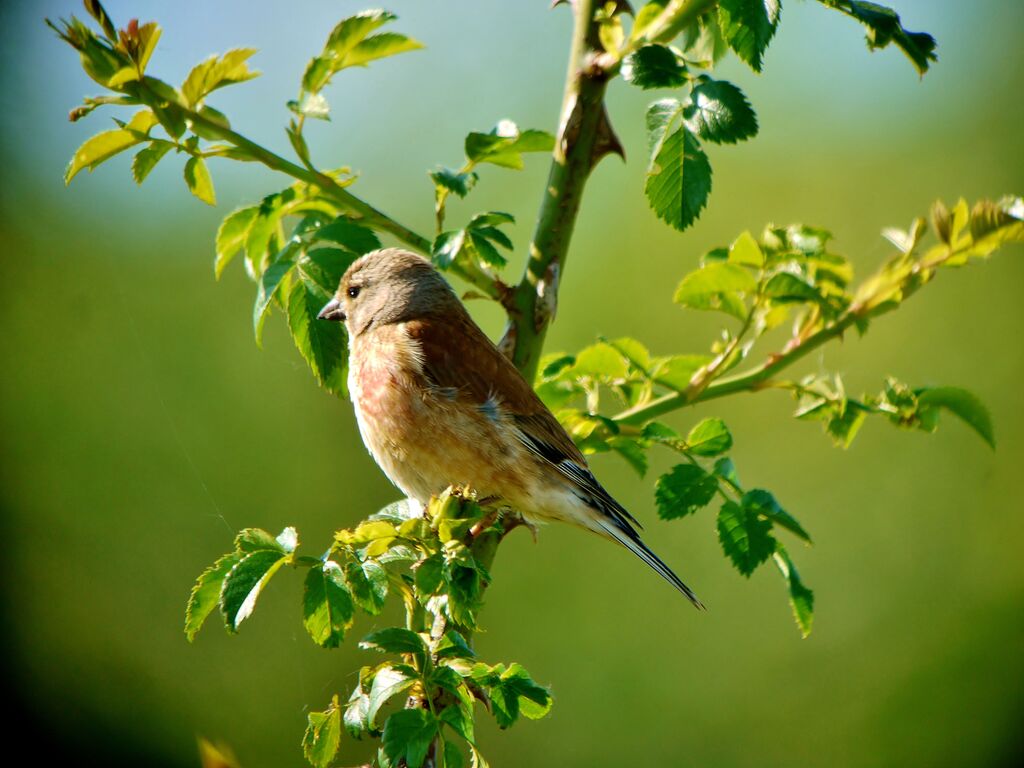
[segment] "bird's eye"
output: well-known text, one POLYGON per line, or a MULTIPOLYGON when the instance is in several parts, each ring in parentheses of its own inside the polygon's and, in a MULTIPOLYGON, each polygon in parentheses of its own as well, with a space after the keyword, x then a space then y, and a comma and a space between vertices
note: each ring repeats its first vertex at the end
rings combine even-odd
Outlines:
POLYGON ((347 290, 347 294, 349 298, 353 299, 357 298, 360 292, 360 286, 350 286, 347 290))

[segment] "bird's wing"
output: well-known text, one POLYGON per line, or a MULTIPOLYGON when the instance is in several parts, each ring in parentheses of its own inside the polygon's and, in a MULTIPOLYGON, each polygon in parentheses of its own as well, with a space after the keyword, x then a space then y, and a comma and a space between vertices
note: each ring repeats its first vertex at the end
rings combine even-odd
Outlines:
POLYGON ((444 320, 422 319, 406 323, 407 334, 419 343, 423 373, 433 387, 486 412, 493 407, 509 415, 524 446, 536 456, 548 463, 575 486, 581 499, 613 519, 616 523, 632 532, 629 522, 642 527, 600 484, 590 471, 584 457, 562 426, 514 366, 467 315, 445 315, 444 320))

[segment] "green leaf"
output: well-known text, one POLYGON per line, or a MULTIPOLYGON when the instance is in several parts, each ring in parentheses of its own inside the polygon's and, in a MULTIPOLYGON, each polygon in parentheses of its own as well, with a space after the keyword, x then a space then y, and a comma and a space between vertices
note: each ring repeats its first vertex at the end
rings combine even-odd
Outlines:
POLYGON ((445 167, 442 167, 428 174, 436 186, 447 190, 464 199, 478 181, 478 175, 474 172, 462 172, 445 167))
POLYGON ((392 714, 385 723, 382 739, 382 752, 385 759, 385 768, 396 768, 404 761, 406 768, 418 768, 422 766, 431 743, 438 732, 438 724, 432 713, 422 709, 406 709, 392 714))
POLYGON ((475 654, 462 634, 453 629, 449 629, 442 637, 438 643, 434 654, 440 659, 447 658, 473 658, 475 654))
POLYGON ((289 293, 287 305, 289 328, 297 348, 312 370, 321 386, 335 394, 343 395, 345 391, 347 344, 343 324, 318 319, 317 314, 331 297, 308 276, 300 270, 289 293))
POLYGON ((303 752, 307 760, 316 768, 328 768, 333 761, 340 745, 341 729, 341 714, 337 697, 335 694, 327 710, 323 712, 310 712, 307 716, 308 724, 303 740, 303 752))
POLYGON ((507 728, 513 724, 521 714, 531 719, 538 719, 546 715, 550 710, 552 703, 550 692, 545 688, 535 683, 523 667, 515 662, 506 669, 501 663, 492 667, 478 662, 471 670, 471 677, 488 692, 491 703, 491 709, 500 728, 507 728))
POLYGON ((780 272, 773 275, 764 285, 764 295, 776 302, 783 303, 801 303, 808 302, 821 304, 825 301, 816 287, 799 275, 788 272, 780 272))
POLYGON ((916 390, 919 405, 929 408, 943 408, 958 417, 974 430, 990 447, 995 448, 994 429, 990 414, 980 399, 968 390, 955 387, 935 387, 916 390))
POLYGON ((250 616, 260 593, 274 574, 287 559, 287 555, 278 550, 264 549, 246 554, 231 570, 225 579, 220 597, 220 606, 227 629, 231 632, 237 632, 239 625, 250 616))
POLYGON ((240 531, 235 538, 235 546, 237 550, 244 552, 255 552, 263 550, 269 550, 283 554, 291 554, 297 546, 297 534, 294 527, 287 527, 276 537, 263 529, 255 528, 247 528, 240 531))
POLYGON ((376 560, 368 559, 364 561, 352 560, 346 564, 346 577, 355 603, 363 610, 372 615, 377 615, 381 612, 388 593, 388 578, 387 571, 376 560))
POLYGON ((647 113, 647 128, 651 150, 645 186, 645 190, 650 206, 657 216, 678 230, 684 230, 697 218, 706 204, 711 188, 711 167, 698 142, 686 127, 681 118, 684 109, 678 100, 668 99, 652 104, 647 113))
POLYGON ((814 596, 813 591, 804 585, 795 566, 782 545, 777 545, 773 558, 779 570, 787 581, 789 592, 789 598, 795 619, 801 631, 802 637, 806 638, 811 633, 813 622, 814 596))
POLYGON ((216 206, 216 201, 212 178, 203 157, 193 156, 186 163, 184 171, 184 177, 189 189, 197 198, 211 206, 216 206))
POLYGON ((337 291, 342 277, 347 269, 357 259, 357 255, 349 251, 335 248, 318 248, 302 254, 299 261, 300 268, 305 276, 309 279, 327 296, 331 296, 337 291))
POLYGON ((793 517, 780 506, 772 494, 762 489, 754 489, 745 494, 741 501, 741 505, 747 509, 753 514, 761 515, 795 534, 806 542, 811 543, 811 537, 795 518, 793 517))
POLYGON ((325 240, 336 243, 358 256, 381 248, 381 242, 375 233, 370 229, 344 216, 340 216, 330 223, 316 230, 313 236, 313 241, 321 241, 325 240))
POLYGON ((333 75, 346 68, 354 66, 364 66, 374 60, 421 48, 422 44, 403 35, 392 33, 382 33, 371 36, 373 31, 397 18, 394 14, 381 10, 367 10, 344 19, 337 24, 330 34, 321 54, 310 61, 303 75, 302 87, 305 92, 318 93, 327 85, 333 75))
POLYGON ((218 604, 224 581, 228 574, 244 555, 237 551, 225 555, 220 558, 199 576, 191 592, 186 611, 185 633, 189 642, 193 641, 195 636, 209 615, 218 604))
POLYGON ((416 567, 414 574, 414 583, 420 599, 424 600, 428 597, 437 593, 444 581, 444 559, 442 554, 437 553, 421 561, 416 567))
POLYGON ((729 450, 732 446, 733 442, 731 434, 723 421, 718 418, 706 418, 693 427, 687 436, 686 441, 689 451, 700 456, 717 456, 729 450))
POLYGON ((756 71, 761 72, 764 53, 777 28, 781 11, 781 0, 720 0, 718 17, 720 29, 725 40, 736 53, 742 59, 756 71))
POLYGON ((291 243, 285 254, 266 269, 261 276, 253 312, 253 318, 254 330, 257 344, 261 346, 263 328, 272 302, 284 283, 285 279, 295 266, 295 262, 290 253, 296 246, 291 243))
POLYGON ((627 362, 621 353, 609 344, 601 342, 587 347, 578 353, 574 365, 567 371, 567 375, 574 377, 585 377, 603 381, 610 381, 626 378, 628 374, 627 362))
MULTIPOLYGON (((368 715, 369 697, 364 689, 362 679, 363 675, 361 672, 359 683, 352 693, 347 703, 343 718, 343 723, 348 734, 356 739, 360 739, 363 735, 371 730, 368 715)), ((367 672, 369 668, 364 667, 362 672, 367 672)))
POLYGON ((102 132, 92 137, 82 144, 76 151, 66 169, 64 179, 67 185, 83 169, 88 168, 90 171, 102 163, 121 152, 146 140, 146 138, 131 130, 121 128, 102 132))
POLYGON ((153 140, 149 145, 138 152, 133 159, 131 169, 134 180, 141 185, 152 170, 168 151, 175 147, 171 142, 160 140, 153 140))
POLYGON ((554 137, 545 131, 535 130, 520 131, 517 125, 509 120, 502 120, 488 133, 471 132, 465 139, 465 153, 468 160, 476 164, 487 163, 518 170, 524 168, 522 154, 532 152, 550 152, 554 146, 554 137))
POLYGON ((643 46, 624 60, 621 71, 624 80, 642 89, 665 88, 681 87, 687 80, 685 67, 681 65, 673 51, 664 45, 652 44, 643 46))
POLYGON ((872 2, 863 2, 856 0, 818 0, 828 7, 838 10, 862 23, 868 29, 866 37, 869 49, 874 50, 883 48, 893 43, 902 50, 913 63, 921 75, 927 71, 931 62, 938 60, 935 51, 937 44, 934 38, 926 33, 910 32, 902 26, 899 15, 891 9, 872 2))
POLYGON ((256 78, 260 73, 249 69, 246 61, 257 51, 253 49, 234 49, 220 56, 214 55, 192 68, 182 86, 181 93, 189 107, 195 107, 214 89, 256 78))
POLYGON ((411 687, 416 682, 418 674, 415 669, 406 665, 385 665, 378 669, 373 679, 371 686, 367 711, 367 720, 371 727, 375 726, 377 713, 387 701, 411 687))
POLYGON ((224 270, 237 253, 245 246, 248 232, 259 212, 259 206, 252 206, 235 210, 224 219, 218 229, 216 237, 216 248, 215 274, 218 280, 224 270))
POLYGON ((657 383, 677 391, 685 391, 695 373, 710 362, 710 358, 704 355, 677 355, 658 361, 652 368, 651 374, 657 383))
POLYGON ((770 521, 760 518, 752 508, 738 504, 730 500, 723 503, 717 519, 717 527, 719 539, 723 550, 740 573, 747 577, 776 550, 776 542, 771 533, 772 525, 770 521))
POLYGON ((655 491, 659 517, 664 520, 676 519, 693 513, 710 503, 718 489, 718 481, 697 464, 679 464, 658 479, 655 491))
POLYGON ((729 263, 760 268, 764 266, 765 256, 759 244, 749 231, 744 231, 732 244, 729 249, 728 258, 729 263))
POLYGON ((363 650, 376 650, 381 652, 401 654, 414 654, 423 659, 429 652, 423 639, 418 634, 407 629, 396 627, 390 627, 372 633, 363 638, 359 645, 363 650))
POLYGON ((338 647, 344 639, 346 629, 351 625, 354 613, 353 600, 342 569, 335 561, 328 560, 318 565, 311 567, 305 580, 303 605, 304 625, 311 638, 320 646, 326 648, 338 647))
POLYGON ((742 299, 742 295, 751 295, 757 290, 757 281, 746 268, 727 262, 712 262, 687 275, 681 282, 674 295, 674 301, 682 306, 694 309, 722 311, 744 321, 747 315, 746 306, 742 299))
POLYGON ((458 746, 455 742, 445 739, 443 743, 444 747, 443 753, 444 759, 444 768, 464 768, 465 762, 463 754, 458 746))
POLYGON ((687 128, 702 139, 717 143, 733 143, 753 137, 759 131, 755 113, 741 90, 731 83, 702 76, 689 95, 691 100, 684 110, 687 128))

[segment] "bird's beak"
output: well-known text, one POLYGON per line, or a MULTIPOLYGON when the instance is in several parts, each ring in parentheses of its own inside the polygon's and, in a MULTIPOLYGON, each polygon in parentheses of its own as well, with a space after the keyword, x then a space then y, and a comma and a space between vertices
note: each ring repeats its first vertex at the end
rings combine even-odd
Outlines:
POLYGON ((346 320, 346 316, 343 309, 342 304, 337 298, 332 298, 321 310, 318 315, 318 319, 340 322, 346 320))

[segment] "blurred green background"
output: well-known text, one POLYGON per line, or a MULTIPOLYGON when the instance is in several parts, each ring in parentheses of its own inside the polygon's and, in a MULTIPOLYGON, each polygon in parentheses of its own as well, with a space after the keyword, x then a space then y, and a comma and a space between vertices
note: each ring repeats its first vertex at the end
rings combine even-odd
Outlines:
MULTIPOLYGON (((187 194, 178 158, 168 157, 140 190, 130 181, 128 153, 64 189, 61 170, 80 141, 111 124, 103 113, 70 125, 66 111, 97 89, 41 19, 82 13, 76 2, 5 2, 0 26, 2 233, 0 422, 5 662, 25 720, 47 736, 38 749, 74 748, 77 761, 194 766, 196 733, 230 743, 245 767, 300 765, 305 712, 351 690, 364 654, 352 643, 334 653, 315 648, 300 625, 300 578, 280 574, 238 638, 211 624, 190 647, 182 633, 184 604, 194 577, 229 545, 238 527, 295 525, 310 552, 325 548, 334 529, 352 524, 397 496, 361 446, 349 404, 320 393, 276 317, 260 351, 250 336, 253 289, 236 264, 218 285, 212 275, 212 237, 221 215, 286 183, 252 165, 213 163, 219 206, 212 211, 187 194)), ((992 408, 998 451, 948 419, 934 437, 869 422, 850 451, 835 450, 816 425, 795 422, 783 394, 745 395, 674 415, 680 429, 712 413, 726 418, 736 437, 735 459, 747 484, 769 487, 815 536, 814 548, 790 548, 818 599, 814 635, 802 642, 791 620, 781 580, 769 567, 745 581, 722 559, 710 512, 672 525, 655 521, 651 483, 669 464, 660 456, 644 482, 614 458, 595 458, 596 474, 647 526, 647 540, 699 593, 711 610, 700 615, 625 552, 570 528, 547 527, 536 544, 518 532, 499 553, 478 647, 485 659, 520 661, 557 695, 552 716, 500 735, 490 722, 480 727, 482 747, 495 766, 1019 765, 1024 758, 1024 525, 1017 472, 1024 458, 1023 250, 1016 246, 979 267, 947 274, 863 339, 849 338, 803 365, 843 372, 852 391, 877 390, 889 373, 916 385, 943 383, 970 387, 992 408)), ((732 59, 720 73, 743 87, 758 111, 762 134, 749 144, 709 149, 715 175, 710 207, 683 236, 658 223, 643 201, 643 107, 656 96, 614 84, 610 108, 629 160, 606 159, 594 174, 577 228, 549 349, 573 350, 598 336, 637 335, 658 353, 701 351, 715 333, 715 320, 671 305, 671 288, 705 251, 767 221, 829 226, 862 274, 889 253, 879 229, 908 223, 935 199, 1024 193, 1023 4, 1001 0, 894 0, 907 26, 937 35, 940 61, 922 81, 896 49, 868 54, 858 25, 811 2, 787 2, 761 77, 732 59)), ((329 92, 334 120, 310 129, 315 158, 361 171, 357 193, 423 232, 432 227, 432 192, 426 169, 460 161, 462 136, 508 116, 524 126, 555 130, 571 15, 545 2, 392 2, 401 30, 426 42, 428 49, 338 77, 329 92)), ((111 2, 114 21, 158 19, 165 30, 151 70, 174 83, 208 53, 252 45, 263 77, 212 98, 242 132, 289 155, 283 126, 303 68, 337 18, 364 7, 355 2, 111 2)), ((514 212, 518 247, 526 244, 547 166, 535 157, 522 174, 487 168, 471 201, 454 205, 451 220, 488 207, 514 212)), ((495 310, 472 307, 490 332, 500 330, 495 310)), ((357 763, 366 748, 346 741, 341 764, 357 763)))

